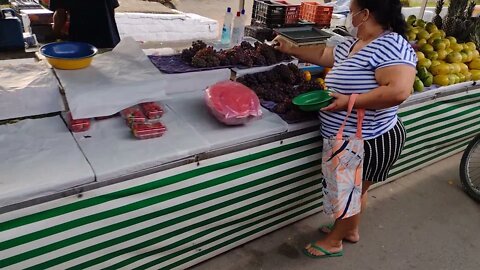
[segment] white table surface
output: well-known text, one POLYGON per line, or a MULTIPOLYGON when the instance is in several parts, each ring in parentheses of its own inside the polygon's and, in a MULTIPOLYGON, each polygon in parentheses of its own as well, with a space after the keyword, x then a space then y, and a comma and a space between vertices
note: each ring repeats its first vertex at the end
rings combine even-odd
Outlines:
POLYGON ((94 174, 88 163, 62 119, 57 116, 40 119, 30 119, 21 121, 14 124, 0 125, 0 160, 0 206, 9 205, 42 196, 57 193, 76 186, 94 182, 94 174))

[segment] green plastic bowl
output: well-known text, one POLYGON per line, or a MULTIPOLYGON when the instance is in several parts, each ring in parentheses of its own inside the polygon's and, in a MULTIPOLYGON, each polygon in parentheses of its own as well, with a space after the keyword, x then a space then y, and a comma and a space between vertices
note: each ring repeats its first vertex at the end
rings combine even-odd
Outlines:
POLYGON ((323 90, 317 90, 302 94, 296 97, 292 101, 292 103, 298 106, 301 110, 306 111, 317 111, 331 104, 333 98, 329 94, 332 92, 323 90))

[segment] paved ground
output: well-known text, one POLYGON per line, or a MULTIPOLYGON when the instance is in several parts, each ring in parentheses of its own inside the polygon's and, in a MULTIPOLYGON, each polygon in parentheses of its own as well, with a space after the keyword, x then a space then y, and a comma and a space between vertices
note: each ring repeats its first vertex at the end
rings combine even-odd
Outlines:
POLYGON ((196 266, 191 270, 254 270, 258 269, 269 270, 293 270, 297 269, 308 270, 330 269, 355 270, 379 269, 400 270, 410 269, 429 270, 480 270, 480 204, 476 203, 465 195, 459 186, 458 169, 460 154, 393 182, 372 190, 369 195, 369 208, 363 219, 361 230, 361 241, 356 245, 344 244, 345 257, 317 260, 308 258, 300 252, 300 248, 306 243, 323 235, 316 230, 325 219, 322 214, 318 214, 265 236, 196 266))

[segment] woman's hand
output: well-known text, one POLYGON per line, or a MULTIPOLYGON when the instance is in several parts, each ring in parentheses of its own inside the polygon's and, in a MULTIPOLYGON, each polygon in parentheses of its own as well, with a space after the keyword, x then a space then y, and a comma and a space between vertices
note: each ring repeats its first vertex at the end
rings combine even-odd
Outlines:
POLYGON ((337 93, 331 93, 330 96, 334 98, 333 102, 328 106, 320 110, 325 111, 345 111, 348 109, 348 105, 350 96, 337 93))
POLYGON ((273 41, 274 47, 278 50, 284 53, 289 54, 293 54, 293 52, 294 44, 290 41, 279 35, 273 41))
POLYGON ((322 45, 312 46, 304 46, 300 47, 284 37, 279 35, 272 41, 276 49, 284 53, 295 56, 297 58, 309 63, 329 68, 333 67, 334 62, 333 55, 333 48, 322 45))

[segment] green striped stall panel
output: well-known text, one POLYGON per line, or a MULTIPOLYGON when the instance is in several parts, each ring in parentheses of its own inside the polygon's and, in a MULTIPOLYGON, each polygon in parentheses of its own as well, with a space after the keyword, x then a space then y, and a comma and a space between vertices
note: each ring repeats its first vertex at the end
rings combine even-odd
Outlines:
POLYGON ((404 124, 407 131, 407 140, 403 151, 399 159, 390 173, 390 179, 395 179, 429 165, 464 150, 471 138, 480 132, 480 88, 470 91, 443 97, 416 105, 406 107, 401 109, 399 114, 404 124))
MULTIPOLYGON (((82 197, 72 196, 17 210, 0 215, 0 269, 184 269, 286 225, 318 212, 322 210, 320 177, 321 140, 317 131, 298 136, 194 163, 85 192, 82 197)), ((402 108, 400 114, 408 133, 405 148, 390 175, 394 179, 461 151, 468 143, 469 139, 480 131, 479 109, 480 93, 479 89, 440 98, 436 100, 402 108)))
POLYGON ((286 225, 321 211, 321 140, 317 131, 217 157, 190 164, 131 180, 84 192, 83 197, 71 196, 6 213, 0 215, 0 269, 183 269, 286 225))

